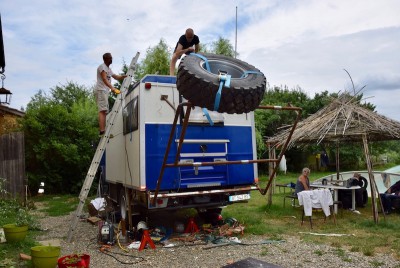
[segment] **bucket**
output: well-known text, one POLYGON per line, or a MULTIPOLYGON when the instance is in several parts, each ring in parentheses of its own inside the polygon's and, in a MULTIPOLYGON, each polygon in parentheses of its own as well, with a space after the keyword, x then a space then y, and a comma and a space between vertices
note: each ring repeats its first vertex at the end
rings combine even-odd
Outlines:
POLYGON ((32 259, 33 267, 38 268, 54 268, 56 267, 58 258, 59 258, 61 249, 57 246, 36 246, 31 248, 31 255, 32 259))
POLYGON ((86 254, 70 254, 72 255, 67 255, 62 257, 58 259, 58 268, 67 268, 74 267, 85 268, 89 268, 90 260, 90 255, 86 254))
POLYGON ((14 224, 7 224, 3 226, 4 234, 7 242, 12 243, 22 241, 24 240, 28 232, 28 225, 22 226, 17 226, 14 224))

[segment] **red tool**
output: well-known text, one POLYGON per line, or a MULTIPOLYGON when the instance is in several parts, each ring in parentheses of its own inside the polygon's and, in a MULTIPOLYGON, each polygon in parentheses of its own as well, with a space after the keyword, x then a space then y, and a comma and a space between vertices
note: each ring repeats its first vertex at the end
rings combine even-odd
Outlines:
POLYGON ((140 245, 139 250, 140 251, 144 249, 147 243, 149 244, 152 249, 155 249, 155 245, 151 238, 147 229, 143 229, 143 234, 142 236, 140 245))
POLYGON ((192 216, 189 220, 189 222, 185 230, 185 233, 195 233, 199 231, 199 229, 196 224, 193 217, 192 216))

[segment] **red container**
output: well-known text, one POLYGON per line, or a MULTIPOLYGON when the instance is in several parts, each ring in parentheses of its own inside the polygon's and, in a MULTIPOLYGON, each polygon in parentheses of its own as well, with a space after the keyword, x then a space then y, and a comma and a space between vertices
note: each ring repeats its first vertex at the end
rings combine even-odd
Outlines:
POLYGON ((72 255, 67 255, 62 257, 58 259, 58 268, 67 268, 71 267, 84 268, 89 268, 90 259, 90 255, 84 254, 70 254, 72 255))

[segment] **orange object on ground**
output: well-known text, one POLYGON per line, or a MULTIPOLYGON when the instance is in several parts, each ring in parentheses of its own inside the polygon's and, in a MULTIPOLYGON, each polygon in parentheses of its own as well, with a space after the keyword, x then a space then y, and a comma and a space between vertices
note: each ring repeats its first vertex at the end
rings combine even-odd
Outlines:
POLYGON ((189 220, 189 222, 185 230, 185 233, 194 233, 199 231, 199 229, 196 224, 193 217, 192 216, 189 220))
POLYGON ((155 245, 151 238, 149 234, 149 231, 145 229, 144 228, 143 233, 141 240, 140 246, 138 250, 140 251, 144 249, 147 243, 149 244, 152 249, 155 249, 155 245))

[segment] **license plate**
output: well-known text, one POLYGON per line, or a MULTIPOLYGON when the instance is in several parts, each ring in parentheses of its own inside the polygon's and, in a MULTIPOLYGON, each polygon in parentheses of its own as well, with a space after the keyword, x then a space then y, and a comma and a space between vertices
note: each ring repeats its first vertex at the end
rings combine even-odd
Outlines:
POLYGON ((250 194, 239 194, 241 195, 237 195, 229 196, 229 201, 232 202, 245 200, 249 200, 250 198, 250 194))

